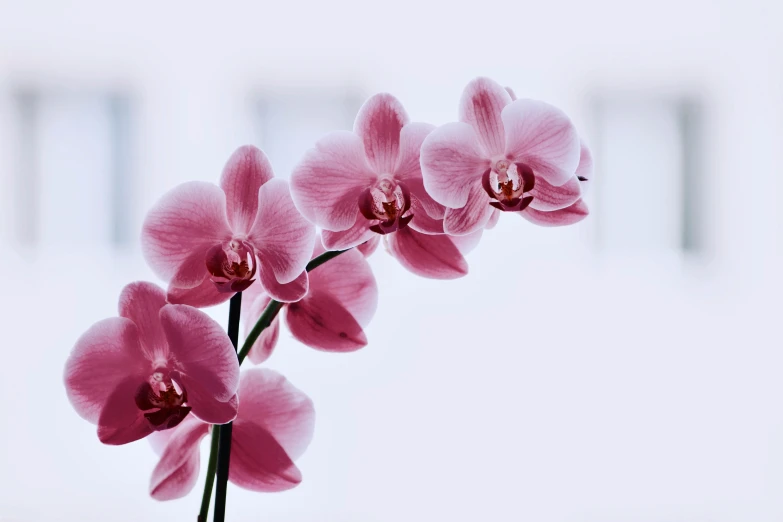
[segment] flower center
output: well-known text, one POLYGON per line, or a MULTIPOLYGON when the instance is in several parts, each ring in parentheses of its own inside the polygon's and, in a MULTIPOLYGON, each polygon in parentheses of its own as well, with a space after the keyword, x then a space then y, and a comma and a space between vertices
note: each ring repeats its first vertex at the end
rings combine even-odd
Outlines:
POLYGON ((535 176, 531 167, 524 163, 510 163, 506 160, 499 160, 494 167, 487 170, 482 177, 482 184, 484 189, 493 201, 489 204, 503 211, 522 211, 532 202, 533 196, 527 194, 535 187, 535 176))
POLYGON ((138 408, 144 412, 144 416, 156 431, 168 429, 175 427, 185 418, 192 408, 184 405, 187 401, 186 391, 180 385, 169 376, 169 372, 164 369, 156 369, 147 380, 138 387, 134 398, 138 408))
POLYGON ((383 178, 378 183, 362 192, 359 199, 359 209, 363 216, 369 220, 379 222, 370 226, 370 230, 384 235, 406 227, 413 217, 412 214, 405 215, 410 209, 411 203, 410 194, 404 184, 398 183, 388 178, 383 178))
POLYGON ((252 284, 256 269, 256 257, 253 247, 248 242, 238 239, 234 239, 222 245, 215 245, 206 254, 206 266, 212 281, 220 292, 239 292, 245 290, 252 284))

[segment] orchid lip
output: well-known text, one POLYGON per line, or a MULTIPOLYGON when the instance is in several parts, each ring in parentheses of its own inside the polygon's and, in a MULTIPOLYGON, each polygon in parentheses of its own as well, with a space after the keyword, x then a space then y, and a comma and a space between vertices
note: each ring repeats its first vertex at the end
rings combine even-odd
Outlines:
POLYGON ((526 209, 535 198, 528 193, 535 188, 535 175, 531 167, 524 163, 510 163, 504 160, 499 160, 493 168, 487 169, 482 176, 482 186, 491 199, 490 205, 502 211, 511 211, 518 212, 526 209))
POLYGON ((389 178, 382 178, 378 183, 362 192, 359 198, 358 206, 361 213, 365 218, 376 223, 369 227, 372 231, 382 235, 391 233, 406 227, 413 218, 413 214, 409 212, 411 205, 411 197, 409 189, 402 183, 397 182, 389 178))
POLYGON ((255 251, 251 243, 239 238, 234 238, 223 244, 218 244, 209 249, 206 256, 206 266, 211 279, 218 291, 223 292, 240 292, 248 288, 254 281, 257 265, 255 251))
POLYGON ((150 424, 152 429, 159 431, 174 428, 186 417, 191 410, 191 406, 186 406, 187 400, 186 390, 164 369, 156 369, 150 376, 148 380, 144 382, 137 388, 134 398, 136 405, 150 424))

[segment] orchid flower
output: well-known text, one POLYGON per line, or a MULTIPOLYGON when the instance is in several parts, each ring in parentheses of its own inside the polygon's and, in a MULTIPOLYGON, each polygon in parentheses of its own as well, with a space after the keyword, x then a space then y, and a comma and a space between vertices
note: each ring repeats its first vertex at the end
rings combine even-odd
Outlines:
POLYGON ((411 271, 427 277, 449 279, 467 274, 467 264, 460 249, 448 235, 444 234, 443 223, 446 208, 432 199, 424 188, 420 163, 420 145, 434 128, 431 124, 411 122, 401 103, 390 94, 381 93, 370 98, 361 108, 356 119, 353 132, 339 131, 329 134, 316 143, 292 173, 291 188, 294 201, 304 216, 323 229, 323 243, 327 250, 342 250, 370 241, 377 235, 383 236, 389 252, 411 271))
POLYGON ((224 302, 236 293, 247 289, 257 278, 264 290, 280 301, 296 301, 307 293, 308 278, 305 268, 315 240, 315 228, 299 214, 290 196, 287 182, 273 178, 272 168, 263 152, 250 145, 238 149, 226 163, 219 186, 202 182, 189 182, 176 187, 162 197, 147 215, 142 231, 142 245, 145 258, 156 273, 169 283, 168 298, 170 302, 202 307, 224 302))
POLYGON ((576 130, 567 116, 557 108, 539 101, 514 98, 513 93, 488 78, 477 78, 465 88, 460 102, 458 122, 446 124, 430 133, 422 143, 421 160, 424 185, 433 199, 447 207, 444 217, 444 231, 449 234, 464 235, 480 230, 497 217, 500 211, 517 213, 535 224, 549 226, 573 224, 584 218, 589 211, 581 199, 580 174, 576 174, 582 156, 589 159, 589 151, 581 144, 576 130))
MULTIPOLYGON (((301 473, 294 463, 305 451, 313 437, 315 413, 311 400, 281 375, 272 370, 255 368, 242 373, 239 388, 239 412, 233 424, 229 481, 242 488, 260 492, 276 492, 293 488, 302 481, 301 473)), ((154 434, 150 439, 154 449, 161 457, 151 476, 150 495, 157 500, 173 500, 187 495, 197 482, 200 466, 200 442, 210 431, 210 425, 191 417, 185 420, 175 429, 154 434)))
POLYGON ((64 378, 68 398, 79 415, 98 426, 97 433, 101 442, 115 445, 129 443, 157 431, 170 429, 194 417, 210 423, 229 423, 237 414, 236 394, 239 381, 239 366, 234 348, 221 326, 198 309, 185 305, 167 304, 165 292, 152 283, 136 282, 124 287, 119 300, 119 316, 98 322, 79 338, 66 364, 64 378))
MULTIPOLYGON (((308 294, 298 302, 286 304, 255 342, 248 355, 252 362, 258 364, 264 361, 271 355, 279 336, 280 321, 285 321, 294 338, 311 347, 322 351, 347 352, 358 350, 368 343, 363 328, 370 322, 376 311, 378 299, 377 285, 371 269, 360 250, 355 249, 345 252, 309 273, 310 287, 308 294)), ((271 300, 270 296, 256 287, 251 287, 244 295, 250 305, 242 309, 246 336, 271 300)), ((324 252, 324 248, 317 244, 312 255, 313 259, 324 252)))

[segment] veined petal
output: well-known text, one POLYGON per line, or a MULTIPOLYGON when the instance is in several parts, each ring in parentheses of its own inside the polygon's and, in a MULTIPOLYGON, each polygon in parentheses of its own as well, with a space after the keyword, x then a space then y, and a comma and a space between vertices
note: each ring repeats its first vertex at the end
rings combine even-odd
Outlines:
POLYGON ((117 382, 116 381, 114 390, 106 397, 97 422, 98 426, 97 430, 98 438, 102 443, 112 445, 120 445, 130 443, 145 437, 153 431, 151 425, 137 405, 135 399, 136 392, 140 384, 144 382, 144 376, 129 374, 117 382))
POLYGON ((367 345, 367 339, 361 326, 353 315, 336 299, 329 293, 312 288, 307 296, 299 302, 288 304, 286 311, 286 321, 293 336, 303 344, 319 350, 339 352, 349 352, 357 350, 367 345))
POLYGON ((459 236, 451 236, 451 240, 458 249, 463 255, 466 255, 474 249, 478 244, 483 234, 483 229, 480 229, 470 234, 459 236))
POLYGON ((113 394, 119 382, 128 377, 135 376, 139 384, 145 380, 144 373, 147 363, 139 343, 138 328, 130 319, 116 317, 99 321, 87 330, 77 341, 65 365, 64 378, 67 395, 76 412, 85 419, 96 424, 108 399, 113 394))
POLYGON ((379 174, 390 174, 397 163, 400 147, 400 136, 402 128, 408 121, 408 116, 399 100, 390 94, 386 93, 379 93, 369 98, 360 109, 354 124, 354 132, 361 137, 368 162, 375 172, 379 174))
POLYGON ((411 197, 418 200, 418 205, 426 211, 429 216, 435 219, 444 219, 446 207, 434 200, 425 189, 424 186, 423 179, 419 178, 411 178, 405 181, 405 187, 409 190, 411 197))
POLYGON ((377 234, 373 234, 373 237, 361 244, 357 246, 357 250, 366 258, 373 254, 377 248, 380 243, 381 236, 377 234))
POLYGON ((503 153, 505 146, 505 133, 501 113, 504 107, 511 103, 511 98, 506 90, 496 82, 488 78, 480 77, 470 82, 463 92, 460 102, 459 115, 459 120, 469 124, 474 128, 483 149, 488 156, 492 157, 503 153))
MULTIPOLYGON (((378 305, 378 287, 370 265, 359 251, 351 250, 334 258, 310 272, 310 283, 312 291, 326 292, 339 302, 340 306, 346 309, 356 320, 362 326, 367 326, 374 315, 378 305)), ((309 294, 304 300, 309 299, 309 294)))
POLYGON ((581 142, 580 159, 576 171, 576 175, 580 182, 583 194, 587 193, 592 183, 594 175, 594 165, 591 151, 587 146, 584 141, 581 142))
POLYGON ((522 161, 530 165, 539 180, 542 176, 551 184, 557 186, 564 184, 574 175, 579 159, 580 152, 579 137, 569 118, 560 110, 553 106, 540 101, 525 99, 520 99, 503 108, 502 117, 506 133, 506 154, 515 161, 522 161))
POLYGON ((231 463, 229 470, 229 480, 236 485, 245 489, 258 492, 278 492, 287 490, 297 486, 302 480, 301 473, 280 444, 269 432, 256 424, 249 422, 241 425, 236 423, 232 432, 231 463))
POLYGON ((150 484, 150 495, 157 500, 163 501, 177 499, 185 496, 192 490, 198 479, 200 464, 200 454, 199 445, 201 441, 209 432, 209 425, 202 422, 192 416, 187 416, 177 427, 167 431, 171 434, 159 461, 152 473, 150 484))
POLYGON ((448 235, 429 235, 420 233, 408 227, 387 236, 388 240, 388 250, 404 267, 415 274, 425 277, 437 279, 454 279, 466 275, 468 271, 468 265, 459 250, 448 235))
POLYGON ((317 142, 315 148, 309 150, 301 161, 294 169, 291 176, 291 194, 298 209, 308 220, 325 229, 336 231, 348 229, 354 224, 360 193, 372 185, 377 177, 367 162, 362 139, 352 132, 340 131, 331 133, 317 142))
POLYGON ((489 168, 490 162, 481 148, 475 131, 469 124, 458 122, 444 125, 436 129, 425 138, 421 151, 421 162, 424 185, 425 189, 435 201, 450 208, 460 208, 466 205, 472 182, 480 180, 484 171, 489 168))
POLYGON ((394 177, 397 181, 409 182, 412 180, 421 180, 422 176, 420 159, 421 147, 425 139, 436 127, 432 124, 420 122, 413 122, 403 126, 400 135, 399 155, 393 171, 394 177))
MULTIPOLYGON (((270 357, 279 338, 279 333, 280 315, 278 314, 272 321, 268 327, 262 331, 258 338, 253 345, 248 356, 252 363, 259 364, 265 361, 270 357)), ((254 326, 272 299, 264 292, 248 295, 246 291, 243 295, 243 299, 248 298, 248 305, 242 306, 242 313, 244 324, 244 335, 247 336, 254 326)))
POLYGON ((259 149, 251 145, 247 145, 239 148, 232 154, 224 168, 220 182, 220 186, 226 194, 226 205, 228 221, 233 231, 237 234, 247 234, 254 221, 258 207, 258 195, 260 187, 273 178, 274 174, 270 163, 266 155, 259 149))
POLYGON ((315 413, 312 400, 277 372, 264 368, 255 368, 243 372, 239 392, 241 397, 239 414, 235 424, 236 429, 247 423, 256 424, 263 428, 275 438, 292 460, 296 460, 302 456, 312 440, 315 426, 315 413))
POLYGON ((501 212, 501 211, 497 209, 493 209, 493 211, 489 219, 484 228, 486 229, 490 229, 494 228, 497 224, 499 220, 501 212))
POLYGON ((206 278, 201 284, 193 288, 181 288, 170 285, 167 292, 167 299, 170 304, 184 304, 199 308, 214 306, 225 302, 231 298, 234 294, 230 292, 220 292, 214 283, 210 278, 206 278))
POLYGON ((235 350, 230 340, 221 326, 200 310, 186 305, 174 305, 168 304, 160 312, 161 322, 177 369, 181 374, 192 412, 201 418, 208 421, 199 413, 201 397, 197 397, 195 392, 198 387, 202 395, 220 402, 227 402, 235 395, 239 382, 239 367, 235 350))
POLYGON ((153 283, 143 282, 134 282, 125 286, 120 294, 118 310, 120 316, 131 320, 136 325, 141 348, 149 360, 154 360, 159 356, 164 356, 168 351, 167 342, 159 318, 160 309, 166 304, 166 294, 162 289, 153 283))
POLYGON ((371 239, 378 234, 370 230, 371 222, 358 211, 356 221, 352 227, 346 230, 337 232, 333 232, 326 230, 322 230, 322 244, 328 250, 342 250, 359 245, 371 239))
POLYGON ((554 186, 550 184, 543 178, 536 179, 535 187, 530 191, 529 195, 534 197, 529 207, 541 211, 550 211, 562 209, 571 205, 580 199, 581 193, 580 183, 576 176, 572 176, 565 184, 558 186, 554 186))
POLYGON ((231 239, 231 233, 226 216, 226 205, 225 192, 213 184, 193 181, 179 185, 161 197, 146 216, 142 232, 142 249, 145 258, 155 273, 163 279, 169 281, 179 272, 183 272, 183 265, 187 262, 193 266, 193 270, 185 270, 186 275, 194 271, 197 277, 181 277, 179 286, 195 286, 201 282, 205 276, 197 278, 199 261, 203 273, 206 274, 205 258, 207 250, 213 245, 231 239), (188 285, 189 279, 195 280, 188 285))
POLYGON ((309 260, 315 240, 315 227, 299 213, 291 198, 287 182, 281 179, 276 179, 268 182, 259 189, 258 198, 258 212, 249 237, 256 250, 260 264, 271 270, 279 283, 283 284, 290 283, 301 274, 309 260))
MULTIPOLYGON (((439 219, 431 217, 424 207, 423 203, 417 197, 413 196, 411 198, 411 210, 413 214, 413 218, 410 222, 409 226, 418 231, 429 234, 440 234, 444 233, 443 217, 439 219)), ((444 216, 445 214, 445 206, 444 209, 444 216)))
POLYGON ((553 227, 554 226, 563 226, 573 224, 578 222, 585 218, 589 213, 587 205, 580 199, 569 207, 549 212, 535 210, 529 207, 524 211, 519 213, 527 220, 537 225, 553 227))
POLYGON ((294 302, 300 300, 307 293, 309 286, 309 280, 307 272, 303 269, 297 278, 287 284, 282 284, 278 282, 272 270, 260 263, 258 270, 259 282, 262 288, 273 298, 278 301, 285 302, 294 302))
POLYGON ((484 228, 491 217, 495 209, 489 204, 491 200, 483 188, 480 180, 476 180, 469 187, 470 192, 466 205, 460 208, 453 209, 449 207, 446 211, 444 219, 444 231, 448 234, 457 236, 469 234, 484 228))

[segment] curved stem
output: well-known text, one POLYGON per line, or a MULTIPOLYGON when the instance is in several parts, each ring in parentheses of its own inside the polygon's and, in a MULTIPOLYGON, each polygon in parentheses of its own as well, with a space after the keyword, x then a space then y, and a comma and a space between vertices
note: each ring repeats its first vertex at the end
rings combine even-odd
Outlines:
MULTIPOLYGON (((218 484, 216 492, 214 522, 224 522, 225 514, 225 501, 229 464, 232 423, 213 427, 210 454, 206 480, 198 522, 206 522, 214 480, 217 471, 218 484)), ((275 300, 271 300, 248 335, 241 348, 238 352, 238 359, 240 366, 259 336, 271 323, 283 307, 284 303, 275 300)), ((241 300, 241 293, 237 293, 230 302, 228 334, 235 348, 238 346, 238 335, 241 300)), ((306 267, 306 271, 310 272, 325 263, 350 249, 345 250, 327 251, 311 260, 306 267)))
POLYGON ((218 450, 219 432, 217 426, 212 426, 211 442, 209 458, 201 507, 198 517, 198 522, 207 522, 208 518, 208 514, 215 476, 218 450))
MULTIPOLYGON (((230 460, 232 432, 233 424, 231 422, 218 426, 219 436, 217 458, 215 501, 214 518, 214 522, 224 522, 225 518, 225 509, 230 460)), ((230 300, 228 335, 235 349, 238 347, 238 341, 240 314, 242 296, 241 292, 237 292, 230 300)))

